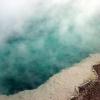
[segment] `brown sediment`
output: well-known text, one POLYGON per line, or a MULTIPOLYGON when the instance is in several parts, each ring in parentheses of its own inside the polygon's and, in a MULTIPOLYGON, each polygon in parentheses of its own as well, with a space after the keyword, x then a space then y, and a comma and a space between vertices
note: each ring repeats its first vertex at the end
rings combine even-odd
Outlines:
POLYGON ((93 81, 95 82, 91 81, 83 85, 78 87, 79 92, 78 96, 72 98, 71 100, 100 100, 100 64, 96 65, 94 65, 93 68, 97 75, 98 76, 97 80, 93 81))

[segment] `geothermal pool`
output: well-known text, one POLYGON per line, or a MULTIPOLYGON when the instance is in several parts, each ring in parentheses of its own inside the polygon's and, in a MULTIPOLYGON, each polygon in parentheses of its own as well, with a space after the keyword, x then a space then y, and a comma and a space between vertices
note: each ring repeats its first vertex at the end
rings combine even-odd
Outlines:
POLYGON ((8 3, 7 0, 3 0, 5 1, 0 1, 0 94, 7 94, 7 95, 16 93, 25 90, 35 89, 48 80, 51 76, 65 68, 67 68, 71 67, 74 63, 78 63, 79 62, 90 54, 100 52, 100 18, 100 11, 99 13, 100 7, 100 2, 97 0, 88 0, 90 1, 85 0, 79 1, 81 0, 74 0, 76 1, 68 0, 43 0, 45 1, 37 0, 38 1, 32 0, 10 0, 8 3))

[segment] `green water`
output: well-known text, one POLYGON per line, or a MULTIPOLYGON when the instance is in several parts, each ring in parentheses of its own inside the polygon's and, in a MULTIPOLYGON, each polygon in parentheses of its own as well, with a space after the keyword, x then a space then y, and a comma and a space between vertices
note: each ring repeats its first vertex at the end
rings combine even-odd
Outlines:
MULTIPOLYGON (((8 39, 4 45, 0 48, 0 92, 4 94, 10 94, 27 89, 32 89, 36 88, 40 85, 44 83, 49 77, 58 72, 62 69, 66 67, 68 67, 75 63, 79 62, 82 59, 88 56, 90 52, 90 50, 86 49, 86 50, 79 47, 75 44, 76 38, 73 41, 71 37, 69 38, 65 38, 71 40, 71 44, 70 42, 67 42, 64 44, 60 41, 56 34, 58 30, 57 25, 50 26, 45 24, 46 22, 47 21, 42 21, 42 23, 40 19, 40 21, 33 21, 33 23, 27 25, 23 31, 23 32, 21 35, 17 36, 13 36, 9 38, 8 39)), ((73 27, 69 32, 74 32, 74 31, 73 27)), ((78 36, 78 42, 80 38, 78 36)))
MULTIPOLYGON (((73 21, 74 17, 71 20, 70 17, 66 14, 61 14, 65 16, 59 18, 59 13, 57 13, 57 15, 52 18, 49 18, 48 15, 44 15, 40 17, 34 17, 34 16, 25 21, 23 27, 21 27, 21 30, 15 29, 10 30, 9 33, 13 35, 7 37, 7 39, 5 39, 4 43, 0 43, 0 93, 3 94, 11 94, 16 93, 23 90, 28 90, 37 88, 39 86, 45 82, 53 75, 58 72, 62 69, 71 67, 74 63, 77 63, 88 56, 92 53, 96 53, 96 52, 100 51, 99 46, 100 39, 100 35, 98 34, 100 31, 100 23, 99 18, 94 18, 89 21, 86 25, 84 29, 82 31, 79 26, 78 29, 80 29, 80 31, 77 30, 76 26, 73 21), (60 22, 63 20, 64 25, 63 26, 60 22), (87 26, 89 26, 88 30, 93 30, 91 31, 87 31, 87 26)), ((4 33, 0 33, 0 34, 4 34, 7 35, 4 33)), ((73 16, 75 16, 74 13, 73 16)))

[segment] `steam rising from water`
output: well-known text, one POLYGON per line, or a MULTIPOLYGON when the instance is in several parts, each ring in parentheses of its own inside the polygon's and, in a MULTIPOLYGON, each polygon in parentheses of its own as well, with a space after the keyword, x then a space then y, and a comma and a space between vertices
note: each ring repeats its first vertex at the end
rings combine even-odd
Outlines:
POLYGON ((9 2, 6 0, 0 0, 0 93, 9 94, 15 93, 26 89, 32 89, 37 87, 41 84, 45 82, 48 78, 62 69, 80 61, 82 59, 86 57, 91 53, 100 52, 100 44, 99 46, 100 38, 100 19, 99 21, 100 14, 99 9, 100 11, 100 4, 99 0, 63 0, 42 0, 44 1, 38 0, 9 0, 9 2))

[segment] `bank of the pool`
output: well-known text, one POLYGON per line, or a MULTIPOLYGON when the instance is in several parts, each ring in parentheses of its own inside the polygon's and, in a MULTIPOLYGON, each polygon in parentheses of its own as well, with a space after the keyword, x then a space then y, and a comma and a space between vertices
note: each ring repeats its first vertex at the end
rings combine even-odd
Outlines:
POLYGON ((34 90, 25 91, 18 93, 14 95, 6 96, 2 95, 0 96, 0 100, 69 100, 74 96, 78 94, 78 87, 81 85, 90 81, 95 81, 97 79, 97 75, 94 69, 93 70, 93 65, 100 64, 100 54, 95 54, 91 55, 87 58, 83 60, 79 63, 74 65, 71 67, 61 71, 61 72, 55 75, 49 79, 46 83, 42 85, 38 88, 34 90))

